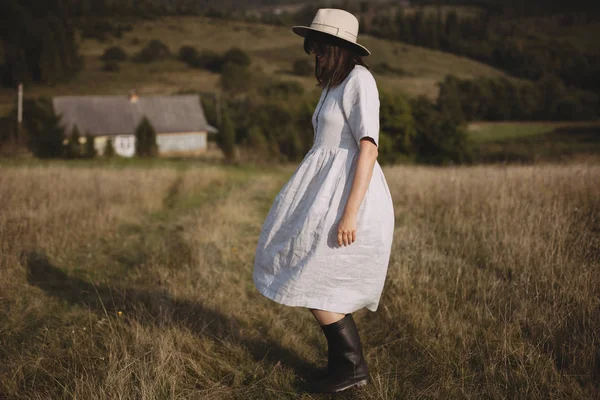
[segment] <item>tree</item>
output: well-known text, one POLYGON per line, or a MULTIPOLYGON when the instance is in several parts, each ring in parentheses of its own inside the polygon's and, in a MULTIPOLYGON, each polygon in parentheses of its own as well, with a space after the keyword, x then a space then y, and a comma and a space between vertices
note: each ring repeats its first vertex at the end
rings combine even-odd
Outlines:
POLYGON ((51 100, 48 98, 41 98, 39 99, 28 99, 24 100, 23 106, 27 113, 27 118, 24 120, 23 125, 26 132, 26 142, 28 147, 35 156, 42 158, 57 158, 63 156, 63 141, 65 137, 64 130, 60 123, 60 116, 55 115, 51 100))
POLYGON ((253 125, 248 129, 247 147, 249 151, 249 158, 255 161, 260 162, 266 162, 268 159, 269 146, 267 141, 259 126, 253 125))
POLYGON ((383 161, 395 161, 401 156, 410 156, 414 153, 413 144, 416 133, 415 124, 412 116, 410 104, 404 96, 397 94, 393 94, 383 91, 380 94, 380 119, 381 123, 380 127, 383 134, 384 140, 380 144, 380 153, 383 161))
POLYGON ((566 89, 562 80, 553 75, 547 75, 538 81, 536 85, 539 91, 540 91, 542 103, 540 109, 541 113, 546 117, 550 119, 557 119, 558 117, 557 111, 560 99, 564 97, 566 93, 566 89))
POLYGON ((90 133, 86 133, 86 140, 84 148, 84 156, 88 158, 94 158, 97 154, 97 152, 95 146, 95 138, 90 133))
POLYGON ((120 47, 118 46, 114 46, 109 48, 105 51, 101 57, 101 60, 106 61, 116 61, 120 62, 125 61, 127 60, 127 56, 126 52, 120 47))
POLYGON ((427 26, 425 18, 425 14, 423 10, 419 9, 412 17, 411 22, 411 34, 414 39, 414 44, 421 46, 425 46, 427 38, 427 26))
POLYGON ((72 129, 71 135, 68 141, 66 148, 66 158, 79 158, 81 155, 81 148, 80 139, 81 135, 77 125, 74 125, 72 129))
POLYGON ((113 143, 112 138, 110 138, 110 137, 106 139, 106 142, 103 155, 105 157, 110 158, 115 156, 115 152, 113 143))
POLYGON ((52 83, 62 80, 69 79, 76 75, 83 67, 83 59, 79 54, 75 36, 75 29, 68 17, 68 11, 63 2, 56 1, 38 2, 31 0, 6 0, 0 3, 0 14, 3 18, 3 22, 0 28, 0 35, 3 39, 4 49, 4 64, 2 70, 2 83, 8 86, 13 86, 20 82, 47 82, 52 83))
POLYGON ((226 161, 230 162, 235 160, 235 127, 234 123, 229 114, 228 108, 225 106, 222 110, 221 117, 222 121, 220 131, 218 143, 225 156, 226 161))
POLYGON ((455 49, 458 41, 460 37, 459 22, 457 11, 453 10, 447 14, 446 18, 444 35, 442 35, 442 48, 449 50, 455 49))
POLYGON ((462 163, 469 162, 471 158, 468 136, 464 125, 457 123, 454 117, 438 110, 432 102, 423 95, 412 101, 413 116, 415 120, 416 134, 415 140, 416 160, 419 162, 435 164, 462 163))
POLYGON ((139 53, 134 56, 134 61, 139 62, 147 63, 165 59, 169 58, 171 54, 170 50, 166 44, 159 40, 155 39, 150 41, 147 46, 142 49, 139 53))
POLYGON ((185 45, 180 48, 179 53, 179 60, 187 64, 192 67, 199 67, 199 53, 197 49, 193 46, 185 45))
POLYGON ((462 108, 463 104, 461 97, 461 92, 460 88, 461 80, 455 76, 449 75, 445 77, 444 81, 438 84, 440 89, 438 99, 438 105, 442 112, 446 113, 448 115, 453 115, 460 123, 466 120, 465 114, 462 108))
POLYGON ((147 117, 144 117, 139 124, 136 129, 135 135, 136 137, 135 147, 136 149, 136 155, 144 157, 150 157, 158 155, 158 147, 156 141, 156 132, 147 117))
POLYGON ((0 144, 15 143, 17 142, 18 125, 17 122, 17 111, 16 106, 9 114, 0 118, 0 144))
POLYGON ((103 71, 110 72, 116 72, 120 71, 120 66, 118 62, 113 60, 108 60, 110 61, 106 61, 102 69, 103 71))
POLYGON ((251 60, 248 54, 242 50, 238 48, 234 47, 229 50, 224 54, 223 59, 223 64, 228 64, 226 63, 237 65, 243 67, 247 67, 251 65, 251 60))
POLYGON ((209 50, 203 50, 199 55, 194 66, 198 68, 203 68, 216 73, 221 72, 224 64, 223 57, 216 52, 209 50))
POLYGON ((271 100, 288 102, 292 99, 296 99, 301 98, 305 91, 304 87, 299 82, 293 81, 274 81, 269 80, 259 87, 259 93, 271 100))
POLYGON ((395 21, 397 32, 397 37, 398 39, 407 43, 414 43, 414 38, 412 34, 410 23, 409 19, 406 16, 403 8, 400 8, 396 14, 395 21))
POLYGON ((246 92, 253 86, 254 80, 251 72, 248 67, 244 67, 234 64, 226 63, 221 74, 220 84, 223 90, 230 92, 246 92))

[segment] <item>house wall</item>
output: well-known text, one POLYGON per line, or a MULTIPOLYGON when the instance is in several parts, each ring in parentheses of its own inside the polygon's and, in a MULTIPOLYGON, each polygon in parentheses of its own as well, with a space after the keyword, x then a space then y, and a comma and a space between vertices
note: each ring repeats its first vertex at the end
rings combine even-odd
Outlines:
POLYGON ((113 140, 113 145, 115 149, 115 153, 121 156, 126 157, 133 157, 135 154, 135 141, 136 139, 134 135, 116 135, 113 140))
POLYGON ((94 140, 94 146, 98 155, 103 155, 104 153, 105 148, 106 144, 107 136, 96 136, 94 140))
POLYGON ((190 155, 202 153, 207 150, 207 132, 190 132, 188 133, 161 133, 157 134, 157 142, 160 155, 174 155, 179 154, 186 155, 190 155))
POLYGON ((95 146, 96 150, 99 155, 103 155, 106 147, 107 141, 109 139, 113 141, 113 148, 115 149, 115 153, 123 157, 133 157, 135 153, 135 135, 117 135, 115 136, 95 136, 95 146))
MULTIPOLYGON (((178 155, 185 156, 191 156, 201 154, 206 152, 208 146, 207 141, 207 132, 192 132, 188 133, 161 133, 157 134, 157 143, 160 156, 174 156, 178 155)), ((99 155, 103 155, 108 138, 112 139, 116 154, 125 157, 133 157, 135 154, 135 135, 119 135, 115 136, 95 136, 95 147, 99 155)))

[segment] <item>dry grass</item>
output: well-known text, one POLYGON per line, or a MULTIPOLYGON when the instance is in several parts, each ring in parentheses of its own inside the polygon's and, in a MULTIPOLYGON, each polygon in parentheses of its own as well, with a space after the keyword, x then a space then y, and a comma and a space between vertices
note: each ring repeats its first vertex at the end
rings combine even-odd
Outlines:
MULTIPOLYGON (((254 248, 264 217, 275 195, 293 171, 292 166, 272 171, 208 167, 183 169, 165 168, 90 169, 53 166, 45 168, 14 166, 0 169, 0 265, 3 275, 0 287, 0 398, 33 399, 51 398, 124 399, 136 398, 243 399, 320 398, 299 392, 309 370, 325 361, 325 342, 315 321, 306 310, 278 305, 256 293, 251 278, 254 248)), ((600 395, 600 313, 598 293, 600 277, 600 166, 578 165, 557 166, 448 168, 396 167, 384 169, 395 202, 396 224, 393 253, 380 309, 374 314, 364 309, 356 314, 373 378, 371 385, 346 397, 370 399, 417 398, 593 398, 600 395)))

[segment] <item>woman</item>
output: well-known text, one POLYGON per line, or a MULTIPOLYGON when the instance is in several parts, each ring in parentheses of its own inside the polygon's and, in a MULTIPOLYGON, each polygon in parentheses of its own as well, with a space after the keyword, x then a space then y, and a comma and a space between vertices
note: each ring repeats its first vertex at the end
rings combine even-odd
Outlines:
POLYGON ((319 9, 310 27, 292 27, 295 33, 305 38, 304 50, 316 56, 315 75, 323 91, 312 118, 314 130, 314 144, 275 199, 264 222, 255 254, 253 280, 258 291, 271 300, 285 305, 308 308, 320 325, 328 344, 328 361, 327 372, 320 382, 320 392, 335 392, 366 384, 369 377, 367 365, 363 356, 360 338, 351 313, 366 307, 371 311, 377 310, 387 271, 394 227, 394 212, 390 192, 377 158, 379 141, 379 100, 376 82, 361 57, 371 54, 365 47, 357 43, 358 21, 351 13, 336 9, 319 9))

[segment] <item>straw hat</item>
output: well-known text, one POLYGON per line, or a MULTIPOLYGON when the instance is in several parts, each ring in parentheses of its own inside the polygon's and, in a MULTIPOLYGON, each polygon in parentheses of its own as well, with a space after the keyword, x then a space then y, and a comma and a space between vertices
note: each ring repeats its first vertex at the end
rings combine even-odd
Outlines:
POLYGON ((348 44, 350 49, 357 54, 363 56, 367 56, 371 54, 367 48, 357 43, 357 39, 359 28, 359 21, 354 15, 344 10, 338 9, 319 9, 315 17, 312 22, 310 27, 302 26, 293 26, 292 31, 302 37, 306 37, 307 33, 311 31, 324 33, 339 39, 348 44))

